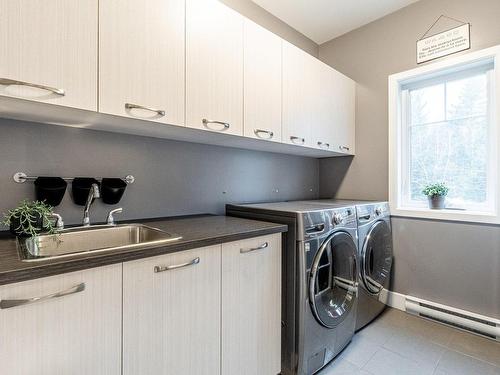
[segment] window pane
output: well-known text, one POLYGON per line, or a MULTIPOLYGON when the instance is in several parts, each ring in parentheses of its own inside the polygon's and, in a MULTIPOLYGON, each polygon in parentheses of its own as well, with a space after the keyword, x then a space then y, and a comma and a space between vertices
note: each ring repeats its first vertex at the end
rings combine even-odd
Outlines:
POLYGON ((417 201, 423 201, 427 199, 421 192, 422 188, 429 183, 445 182, 450 188, 448 198, 457 204, 464 203, 484 203, 487 199, 488 148, 488 117, 483 116, 465 119, 410 127, 410 199, 417 201))
POLYGON ((410 91, 411 113, 411 124, 414 125, 426 123, 445 121, 445 84, 440 84, 438 85, 430 86, 410 91))
POLYGON ((486 114, 488 102, 487 78, 485 74, 475 76, 464 79, 448 82, 446 87, 447 105, 447 119, 450 120, 486 114))
POLYGON ((457 79, 410 91, 411 117, 409 128, 409 197, 411 201, 424 203, 427 199, 421 192, 425 185, 440 182, 445 182, 449 186, 448 202, 457 207, 480 205, 488 202, 489 140, 488 89, 488 80, 486 72, 462 79, 457 79))

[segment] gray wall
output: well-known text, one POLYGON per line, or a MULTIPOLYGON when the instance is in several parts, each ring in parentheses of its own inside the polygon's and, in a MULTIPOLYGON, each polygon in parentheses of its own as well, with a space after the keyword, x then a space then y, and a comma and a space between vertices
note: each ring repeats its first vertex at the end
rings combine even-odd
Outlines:
MULTIPOLYGON (((34 198, 33 183, 16 184, 11 177, 16 171, 24 171, 29 174, 40 175, 120 177, 130 174, 135 176, 136 182, 128 187, 119 206, 124 207, 124 214, 119 217, 129 219, 204 213, 223 213, 225 203, 313 198, 318 197, 319 173, 319 163, 317 159, 212 146, 103 132, 5 120, 0 120, 0 148, 1 152, 0 171, 0 213, 15 206, 18 201, 24 198, 34 198)), ((72 204, 69 188, 62 203, 57 209, 68 224, 81 222, 82 207, 72 204)), ((91 219, 99 221, 105 220, 107 211, 113 207, 96 200, 91 212, 91 219)))
MULTIPOLYGON (((23 123, 0 119, 0 193, 0 214, 15 205, 21 199, 34 197, 33 183, 17 184, 12 181, 12 174, 19 171, 35 174, 74 176, 124 176, 131 172, 136 178, 136 183, 130 186, 120 204, 126 212, 120 217, 133 219, 138 218, 204 213, 224 213, 224 203, 235 202, 297 199, 318 197, 319 162, 315 159, 268 153, 250 151, 132 136, 23 123)), ((250 0, 221 0, 226 4, 245 16, 313 55, 318 56, 318 45, 250 0)), ((56 210, 63 214, 67 224, 78 223, 81 219, 81 207, 72 204, 68 190, 63 202, 56 210)), ((111 208, 98 201, 92 209, 93 218, 100 221, 104 220, 107 210, 111 208)))
MULTIPOLYGON (((351 161, 347 159, 325 159, 320 161, 320 196, 327 197, 370 199, 388 199, 388 112, 387 81, 388 75, 416 67, 415 43, 439 15, 443 14, 472 23, 471 33, 473 51, 500 44, 500 0, 422 0, 401 10, 320 46, 320 58, 358 82, 356 112, 356 157, 351 161)), ((448 222, 393 218, 396 269, 393 290, 500 318, 500 267, 499 263, 500 245, 500 228, 496 226, 486 226, 448 222)), ((445 23, 440 28, 451 26, 445 23)))
POLYGON ((261 7, 249 0, 220 0, 224 3, 238 12, 286 40, 314 56, 318 58, 318 46, 316 43, 271 14, 261 7))

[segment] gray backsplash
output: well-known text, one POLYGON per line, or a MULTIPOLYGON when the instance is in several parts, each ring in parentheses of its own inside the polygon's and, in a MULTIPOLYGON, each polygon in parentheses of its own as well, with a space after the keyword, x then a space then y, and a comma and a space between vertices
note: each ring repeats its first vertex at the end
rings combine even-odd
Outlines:
MULTIPOLYGON (((135 136, 0 119, 0 148, 1 152, 0 173, 0 213, 13 207, 23 198, 34 199, 34 187, 32 181, 17 185, 12 178, 14 172, 23 171, 30 175, 120 177, 130 174, 135 176, 136 182, 128 187, 119 205, 125 209, 118 219, 131 219, 205 213, 223 214, 225 203, 232 203, 314 198, 318 197, 319 176, 319 163, 318 159, 272 153, 260 152, 135 136)), ((63 201, 56 211, 62 214, 67 224, 75 224, 81 221, 82 207, 73 205, 70 194, 70 183, 63 201)), ((97 201, 91 211, 92 222, 105 220, 107 211, 117 206, 109 206, 97 201)))

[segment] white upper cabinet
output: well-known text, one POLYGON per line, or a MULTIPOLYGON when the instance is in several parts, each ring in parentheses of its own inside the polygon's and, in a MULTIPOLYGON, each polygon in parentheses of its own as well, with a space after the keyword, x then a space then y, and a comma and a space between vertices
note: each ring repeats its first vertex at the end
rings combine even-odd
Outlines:
POLYGON ((315 105, 317 84, 315 64, 316 60, 310 55, 298 48, 287 42, 283 41, 283 101, 282 105, 283 117, 282 138, 284 143, 306 146, 314 146, 312 135, 312 126, 317 117, 317 113, 315 113, 315 105))
POLYGON ((281 142, 281 103, 282 81, 282 41, 279 37, 249 20, 245 18, 244 29, 244 136, 281 142))
POLYGON ((243 29, 244 17, 216 0, 186 0, 186 126, 237 135, 243 135, 243 29))
POLYGON ((355 101, 355 84, 352 80, 320 61, 315 59, 311 73, 311 82, 314 86, 314 101, 312 105, 313 110, 311 116, 314 120, 311 123, 311 130, 312 146, 319 149, 348 154, 354 154, 354 131, 355 125, 354 121, 355 101))
POLYGON ((333 123, 334 127, 333 142, 334 146, 331 151, 341 152, 352 155, 355 155, 355 113, 356 91, 356 84, 353 80, 338 72, 332 69, 331 73, 333 77, 333 86, 336 90, 332 96, 334 103, 334 119, 333 123))
POLYGON ((147 6, 140 0, 99 0, 100 23, 99 41, 100 50, 99 61, 99 94, 99 112, 151 120, 176 125, 184 126, 185 64, 185 0, 149 0, 147 6))
POLYGON ((2 374, 23 375, 121 375, 122 264, 108 266, 1 286, 0 291, 1 306, 0 311, 0 361, 2 374))
POLYGON ((97 111, 97 68, 98 0, 0 0, 0 95, 7 96, 97 111))

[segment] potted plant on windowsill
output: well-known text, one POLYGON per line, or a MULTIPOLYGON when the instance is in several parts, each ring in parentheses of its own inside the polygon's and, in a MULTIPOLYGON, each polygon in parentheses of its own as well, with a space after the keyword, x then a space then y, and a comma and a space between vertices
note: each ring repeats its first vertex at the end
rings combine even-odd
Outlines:
POLYGON ((21 237, 34 237, 43 232, 50 234, 54 233, 54 225, 51 219, 53 214, 53 207, 43 202, 22 200, 17 207, 4 214, 4 219, 3 224, 9 226, 11 234, 21 237))
POLYGON ((423 194, 427 196, 430 209, 441 209, 445 208, 445 200, 448 193, 449 189, 444 183, 435 183, 426 185, 422 191, 423 194))

